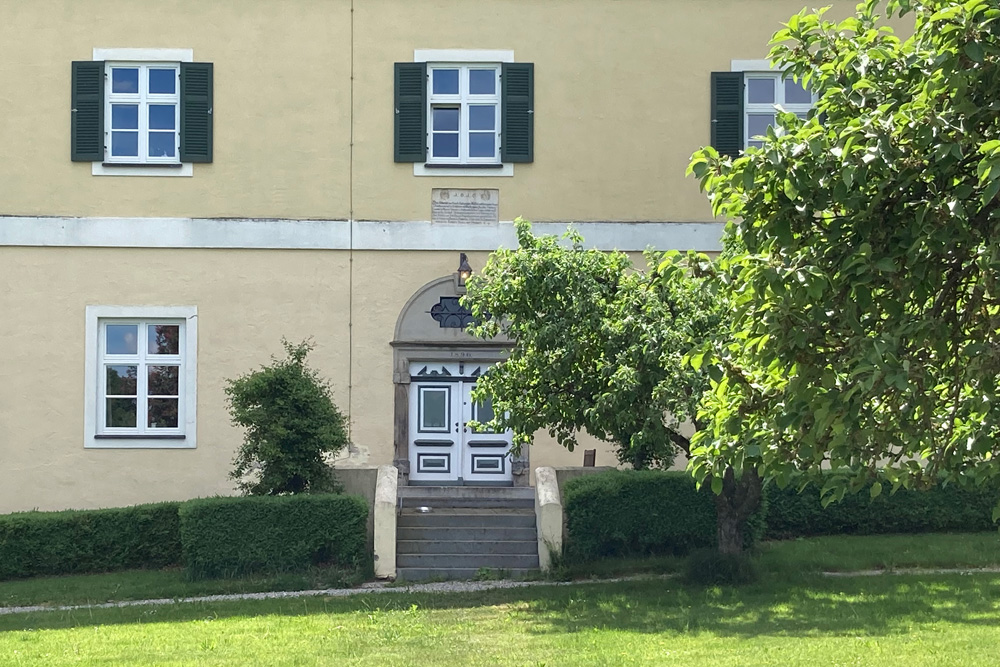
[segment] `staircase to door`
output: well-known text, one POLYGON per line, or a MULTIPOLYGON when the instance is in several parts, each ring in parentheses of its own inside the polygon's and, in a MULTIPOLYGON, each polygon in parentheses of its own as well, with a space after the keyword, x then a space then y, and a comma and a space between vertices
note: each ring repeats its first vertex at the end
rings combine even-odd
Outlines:
POLYGON ((397 523, 397 579, 408 581, 435 579, 470 579, 487 571, 504 576, 522 576, 539 570, 538 543, 534 505, 534 489, 530 487, 501 487, 410 486, 398 488, 400 507, 397 523))

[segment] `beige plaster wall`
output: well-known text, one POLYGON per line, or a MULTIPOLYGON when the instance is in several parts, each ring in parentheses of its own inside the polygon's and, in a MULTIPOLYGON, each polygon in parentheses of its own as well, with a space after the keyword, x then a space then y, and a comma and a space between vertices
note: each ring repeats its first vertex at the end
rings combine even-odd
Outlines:
POLYGON ((422 0, 175 0, 137 4, 121 0, 0 0, 0 105, 3 109, 0 144, 14 159, 0 165, 4 196, 1 213, 20 215, 315 218, 394 220, 428 220, 433 187, 499 187, 501 220, 523 215, 536 220, 637 220, 702 221, 712 218, 705 198, 683 174, 691 152, 709 141, 709 72, 730 69, 730 60, 764 58, 769 37, 802 3, 798 0, 422 0), (91 59, 93 47, 192 47, 195 60, 215 63, 215 162, 195 165, 193 178, 91 176, 91 164, 69 161, 70 61, 91 59), (412 61, 414 48, 513 49, 516 61, 535 62, 535 163, 516 165, 514 177, 414 177, 411 164, 393 163, 393 61, 412 61))
POLYGON ((349 214, 350 102, 350 0, 265 0, 176 0, 141 3, 117 0, 0 0, 0 110, 0 143, 7 158, 0 167, 0 213, 18 215, 216 217, 347 218, 349 214), (193 48, 194 60, 214 62, 214 163, 194 165, 194 177, 92 177, 90 162, 70 162, 70 81, 72 60, 91 60, 94 47, 193 48))
POLYGON ((234 487, 226 477, 242 434, 230 425, 223 392, 224 382, 281 354, 280 338, 297 341, 313 335, 317 346, 311 361, 333 384, 336 403, 347 406, 348 376, 348 253, 303 251, 122 250, 0 247, 0 312, 17 315, 0 319, 0 452, 4 483, 0 485, 0 511, 107 506, 231 493, 234 487), (84 449, 84 415, 85 305, 197 305, 199 323, 197 448, 193 450, 84 449))
POLYGON ((730 69, 731 60, 765 58, 770 37, 789 16, 802 8, 801 0, 545 0, 503 0, 411 2, 376 0, 356 4, 354 209, 357 219, 429 219, 431 187, 499 187, 501 218, 510 220, 520 215, 536 220, 631 220, 702 221, 711 219, 710 208, 694 181, 683 176, 692 152, 709 141, 710 71, 730 69), (516 61, 535 62, 535 162, 515 165, 513 177, 414 177, 412 165, 391 163, 393 135, 391 62, 413 60, 413 49, 511 49, 516 61))

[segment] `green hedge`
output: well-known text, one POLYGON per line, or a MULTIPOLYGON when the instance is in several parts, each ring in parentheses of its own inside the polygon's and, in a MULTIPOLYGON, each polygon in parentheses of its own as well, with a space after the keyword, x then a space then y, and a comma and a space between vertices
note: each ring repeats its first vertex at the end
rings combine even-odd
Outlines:
MULTIPOLYGON (((662 554, 684 554, 693 549, 716 546, 716 512, 713 496, 708 488, 697 490, 693 479, 688 473, 656 471, 622 471, 614 470, 573 479, 565 485, 563 501, 567 520, 567 553, 573 559, 587 559, 614 556, 632 556, 662 554)), ((763 534, 766 505, 765 501, 760 509, 748 522, 746 533, 748 547, 763 534)))
POLYGON ((181 555, 178 512, 179 503, 169 502, 130 507, 93 510, 49 512, 28 512, 0 515, 0 580, 36 576, 103 572, 142 568, 159 568, 179 564, 181 555))
POLYGON ((350 567, 359 567, 365 557, 367 504, 361 497, 327 494, 286 496, 219 497, 187 501, 180 508, 183 561, 192 577, 229 577, 254 572, 274 573, 306 569, 315 564, 337 564, 350 567))
POLYGON ((993 485, 975 489, 963 489, 953 485, 921 491, 901 489, 891 495, 886 488, 873 500, 867 487, 856 494, 848 494, 840 501, 822 508, 818 488, 810 483, 800 494, 795 483, 783 489, 770 485, 768 489, 769 502, 766 537, 772 539, 840 534, 861 534, 986 531, 996 529, 991 517, 993 509, 1000 497, 1000 487, 993 485))

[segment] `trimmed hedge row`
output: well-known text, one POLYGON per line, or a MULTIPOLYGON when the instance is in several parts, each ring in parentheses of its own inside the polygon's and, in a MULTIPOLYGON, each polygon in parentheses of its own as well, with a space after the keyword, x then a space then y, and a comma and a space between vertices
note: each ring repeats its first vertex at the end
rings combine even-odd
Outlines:
POLYGON ((188 501, 180 507, 183 560, 192 577, 228 577, 253 572, 274 573, 304 569, 316 564, 337 564, 350 567, 359 567, 364 559, 368 506, 363 499, 353 496, 325 494, 286 496, 220 497, 188 501))
MULTIPOLYGON (((573 479, 565 485, 563 502, 567 519, 567 553, 573 559, 588 559, 612 556, 632 556, 662 554, 684 554, 694 549, 716 546, 716 509, 710 489, 706 487, 698 490, 692 477, 682 472, 614 470, 573 479)), ((749 546, 763 535, 766 501, 748 522, 745 532, 749 546)))
POLYGON ((224 497, 106 509, 51 512, 28 512, 0 515, 0 580, 40 576, 108 572, 135 569, 154 569, 185 564, 193 577, 227 576, 252 572, 277 572, 304 569, 315 563, 334 563, 353 568, 364 565, 368 506, 361 497, 319 494, 275 497, 224 497))
POLYGON ((768 489, 767 539, 780 539, 837 534, 863 534, 984 531, 997 529, 992 520, 992 511, 1000 496, 1000 486, 994 484, 975 489, 965 489, 954 486, 936 487, 923 491, 901 489, 891 495, 887 489, 872 500, 867 487, 856 494, 848 494, 840 501, 822 508, 818 488, 811 483, 800 493, 794 483, 782 490, 771 484, 768 489))
POLYGON ((26 512, 0 516, 0 580, 36 576, 103 572, 142 568, 160 568, 179 564, 181 556, 178 513, 179 502, 167 502, 130 507, 80 511, 44 512, 26 512))

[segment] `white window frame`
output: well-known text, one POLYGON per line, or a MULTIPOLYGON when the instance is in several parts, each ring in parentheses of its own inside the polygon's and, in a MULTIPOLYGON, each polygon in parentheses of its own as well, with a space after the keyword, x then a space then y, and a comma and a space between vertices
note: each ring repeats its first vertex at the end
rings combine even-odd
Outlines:
POLYGON ((427 63, 427 84, 428 152, 427 163, 432 164, 463 165, 501 165, 500 149, 501 83, 500 75, 501 67, 499 63, 427 63), (435 108, 455 108, 459 108, 458 145, 458 157, 447 156, 441 157, 433 155, 434 138, 433 113, 435 108), (474 157, 469 155, 469 147, 473 131, 470 126, 470 106, 489 105, 494 106, 493 137, 493 157, 474 157), (459 94, 435 94, 433 90, 434 72, 438 70, 458 70, 459 94), (486 95, 480 94, 472 95, 468 89, 472 70, 492 71, 494 78, 494 93, 486 95))
MULTIPOLYGON (((425 163, 413 162, 413 175, 418 176, 476 177, 511 177, 514 173, 514 164, 502 163, 500 154, 502 129, 500 125, 502 84, 500 73, 503 63, 514 62, 514 51, 508 50, 443 49, 414 49, 414 62, 427 62, 428 76, 427 86, 428 98, 426 134, 428 158, 425 163), (452 158, 437 160, 432 157, 432 124, 431 103, 438 97, 432 95, 431 82, 431 68, 481 68, 485 66, 496 67, 498 76, 496 94, 497 113, 495 131, 497 141, 495 158, 473 158, 464 163, 452 158), (483 168, 468 165, 488 165, 483 168)), ((462 132, 462 118, 467 119, 467 105, 460 117, 460 137, 462 132)), ((462 100, 451 100, 454 105, 462 100)), ((472 100, 473 104, 479 96, 475 96, 472 100)), ((462 142, 460 138, 460 154, 462 142)))
POLYGON ((180 63, 167 63, 116 62, 110 61, 105 63, 105 162, 135 165, 180 165, 180 63), (115 156, 112 152, 112 111, 115 104, 133 105, 138 107, 137 140, 137 156, 115 156), (149 106, 159 104, 171 104, 174 108, 174 116, 173 143, 174 153, 172 157, 148 155, 149 133, 149 106), (174 94, 154 94, 149 92, 149 73, 151 69, 173 70, 174 80, 174 94), (114 69, 138 69, 138 93, 117 93, 113 91, 113 73, 114 69))
MULTIPOLYGON (((194 61, 193 49, 183 48, 104 48, 93 48, 93 61, 105 61, 106 86, 105 103, 105 160, 100 162, 92 162, 92 175, 99 176, 187 177, 193 176, 193 163, 180 161, 180 99, 179 76, 180 63, 194 61), (142 165, 139 160, 130 158, 116 161, 110 158, 110 105, 112 101, 110 91, 110 66, 143 65, 153 67, 174 67, 178 68, 177 112, 176 131, 177 137, 176 158, 146 160, 142 165)), ((140 111, 140 127, 143 126, 141 109, 140 111)), ((140 146, 140 158, 142 154, 142 140, 140 146)))
POLYGON ((182 448, 196 448, 197 401, 197 308, 192 306, 154 307, 108 306, 86 306, 85 351, 85 393, 84 448, 182 448), (138 365, 143 368, 147 365, 157 365, 155 360, 147 359, 142 348, 146 340, 145 335, 140 335, 138 355, 104 355, 104 329, 109 324, 177 324, 181 326, 179 355, 164 356, 161 360, 167 365, 179 365, 178 427, 174 429, 146 429, 143 410, 144 372, 139 373, 139 405, 137 409, 137 426, 133 428, 107 428, 103 426, 105 383, 104 367, 106 363, 138 365))
POLYGON ((784 100, 784 71, 773 68, 769 60, 732 60, 731 65, 731 72, 743 72, 744 84, 743 96, 744 106, 743 120, 744 134, 743 150, 747 149, 750 145, 752 138, 749 127, 749 116, 753 114, 765 114, 776 115, 778 106, 786 112, 800 114, 805 114, 813 109, 818 98, 815 92, 811 93, 811 103, 807 104, 798 103, 794 104, 786 104, 784 100), (749 83, 750 79, 769 79, 775 82, 775 101, 771 103, 758 103, 750 104, 749 99, 749 83))

